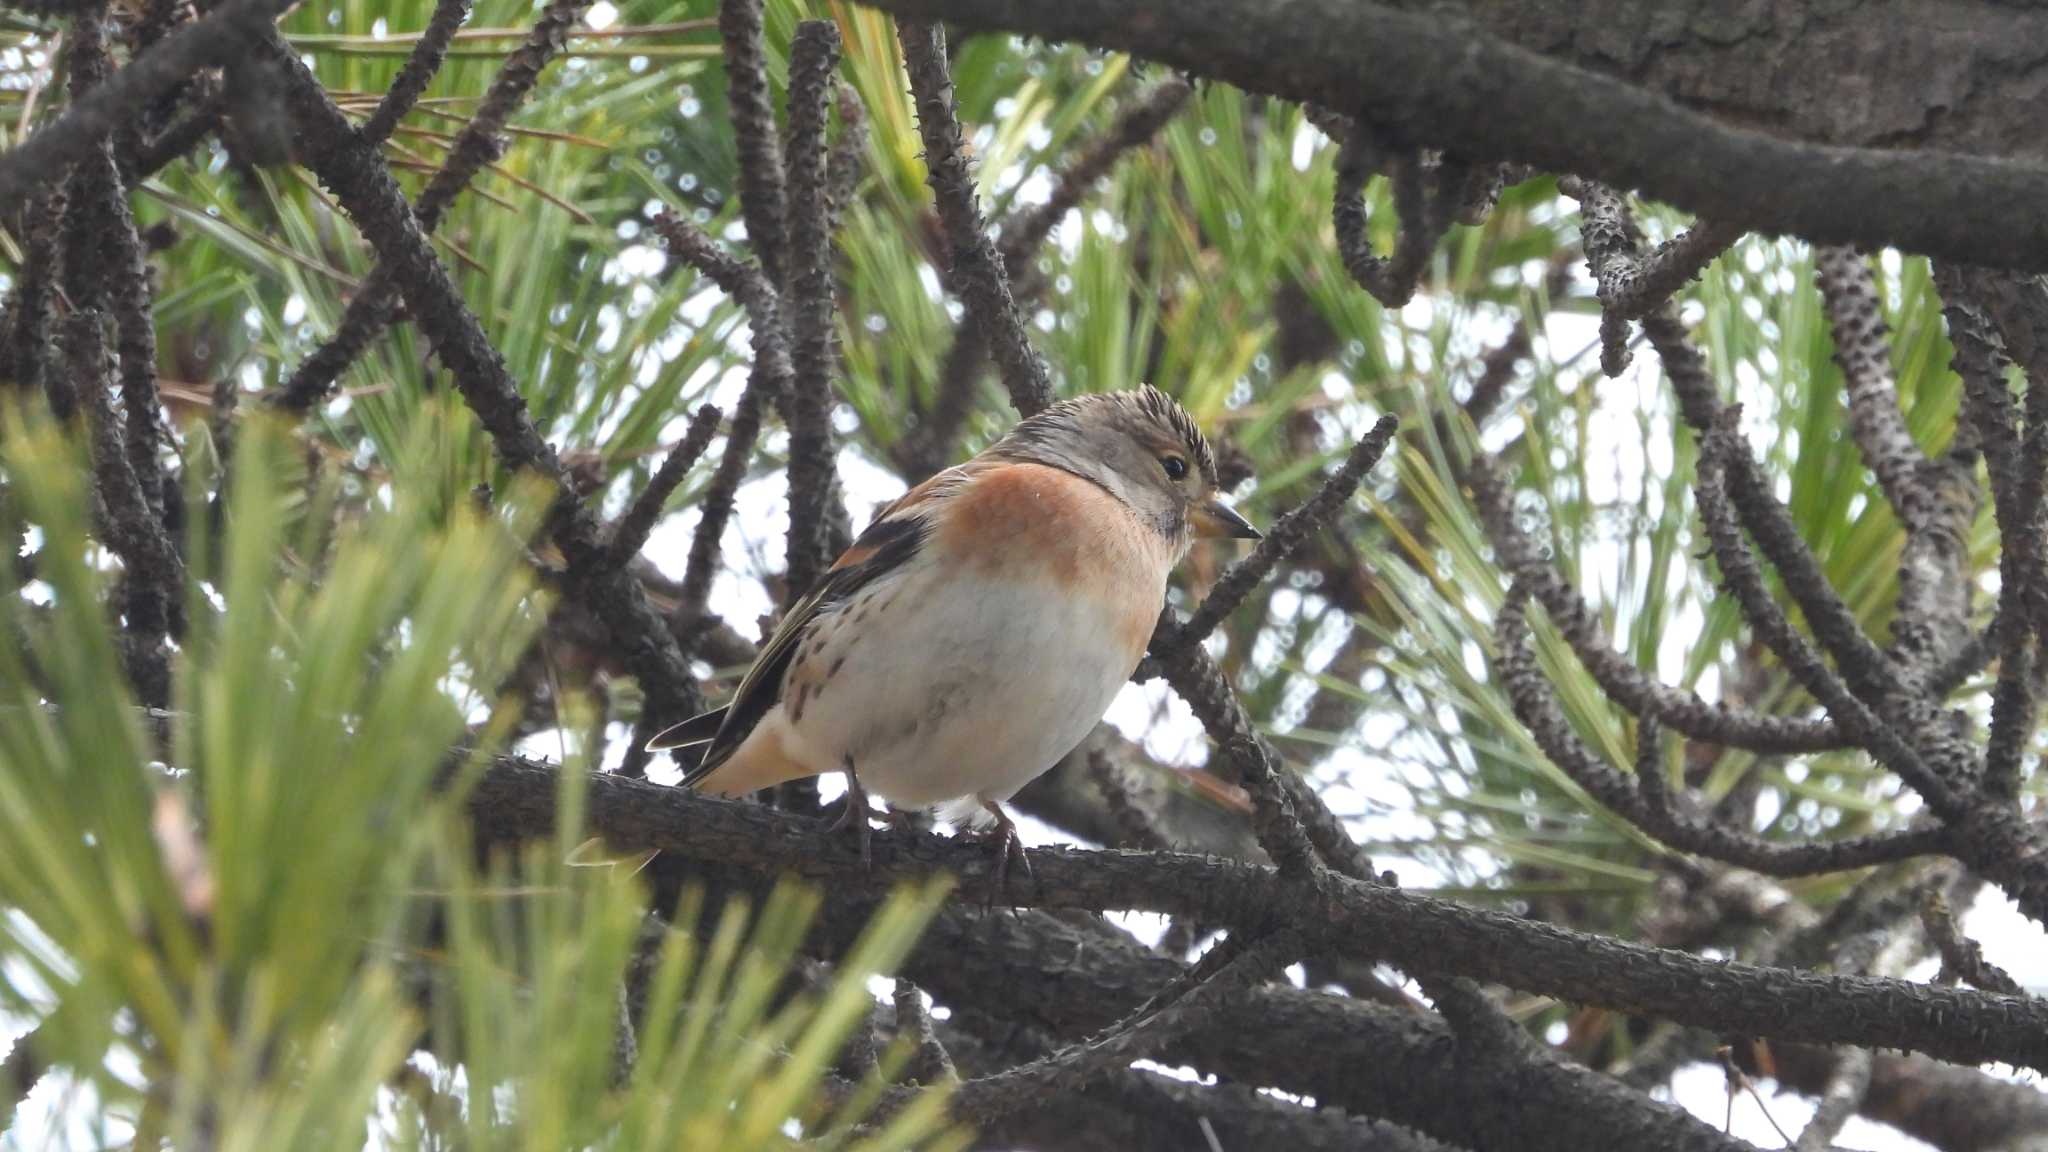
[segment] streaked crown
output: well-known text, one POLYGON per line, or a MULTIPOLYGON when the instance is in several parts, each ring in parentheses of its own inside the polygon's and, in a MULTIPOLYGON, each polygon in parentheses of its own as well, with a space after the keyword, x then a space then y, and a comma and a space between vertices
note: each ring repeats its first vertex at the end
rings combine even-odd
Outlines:
POLYGON ((1091 440, 1090 433, 1117 432, 1156 449, 1176 447, 1184 452, 1208 490, 1218 486, 1214 451, 1191 415, 1172 397, 1149 383, 1131 391, 1085 394, 1060 401, 1015 426, 993 450, 1020 457, 1045 459, 1078 440, 1091 440))

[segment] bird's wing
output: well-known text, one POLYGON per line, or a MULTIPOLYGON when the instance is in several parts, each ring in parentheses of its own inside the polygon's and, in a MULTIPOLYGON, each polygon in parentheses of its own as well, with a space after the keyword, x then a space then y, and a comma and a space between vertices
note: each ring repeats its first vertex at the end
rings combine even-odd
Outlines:
MULTIPOLYGON (((940 504, 983 467, 971 462, 935 475, 883 509, 811 591, 793 606, 756 658, 726 708, 700 764, 685 775, 682 782, 688 787, 708 775, 732 754, 781 697, 790 664, 809 630, 835 607, 858 592, 902 570, 923 546, 931 524, 930 518, 940 504)), ((699 725, 700 718, 680 724, 673 732, 699 725)))

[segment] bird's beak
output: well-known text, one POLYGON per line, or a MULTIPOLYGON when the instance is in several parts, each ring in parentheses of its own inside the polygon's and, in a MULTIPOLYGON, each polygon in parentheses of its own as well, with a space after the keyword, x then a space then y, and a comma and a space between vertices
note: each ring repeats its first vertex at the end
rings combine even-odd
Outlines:
POLYGON ((1211 499, 1194 507, 1190 516, 1195 535, 1202 538, 1259 539, 1262 534, 1240 515, 1217 500, 1211 499))

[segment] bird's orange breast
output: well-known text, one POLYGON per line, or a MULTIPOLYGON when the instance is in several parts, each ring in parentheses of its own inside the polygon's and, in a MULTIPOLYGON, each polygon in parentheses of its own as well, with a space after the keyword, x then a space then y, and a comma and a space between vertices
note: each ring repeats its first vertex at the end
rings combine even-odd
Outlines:
POLYGON ((931 543, 945 562, 996 580, 1044 579, 1074 596, 1104 604, 1117 622, 1118 638, 1136 661, 1150 635, 1162 601, 1166 574, 1174 559, 1170 545, 1121 501, 1097 485, 1056 468, 1032 463, 1007 463, 977 475, 950 496, 931 543))

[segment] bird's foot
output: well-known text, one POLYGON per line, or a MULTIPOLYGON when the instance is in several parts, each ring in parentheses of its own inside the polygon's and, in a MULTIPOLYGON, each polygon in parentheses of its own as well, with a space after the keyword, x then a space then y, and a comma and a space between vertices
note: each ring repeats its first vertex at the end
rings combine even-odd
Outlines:
POLYGON ((1022 865, 1025 877, 1036 884, 1036 878, 1015 826, 1005 811, 995 801, 983 800, 981 806, 995 817, 994 826, 978 835, 995 844, 996 856, 992 877, 993 884, 984 906, 992 910, 997 895, 1007 895, 1007 879, 1010 860, 1013 854, 1022 865))
POLYGON ((873 815, 865 790, 860 784, 850 757, 845 764, 847 788, 841 802, 841 810, 837 818, 827 828, 828 834, 842 834, 850 831, 856 839, 864 868, 872 866, 871 842, 872 832, 870 821, 873 815))

